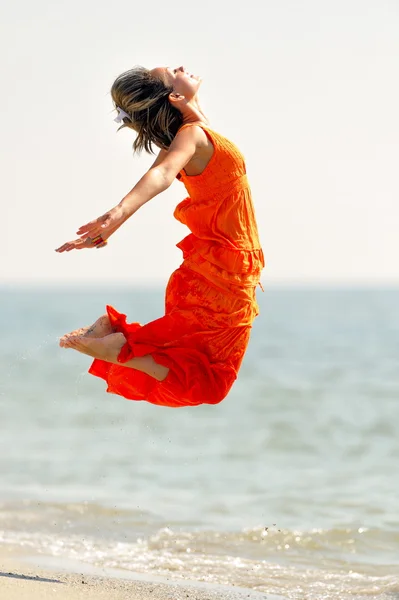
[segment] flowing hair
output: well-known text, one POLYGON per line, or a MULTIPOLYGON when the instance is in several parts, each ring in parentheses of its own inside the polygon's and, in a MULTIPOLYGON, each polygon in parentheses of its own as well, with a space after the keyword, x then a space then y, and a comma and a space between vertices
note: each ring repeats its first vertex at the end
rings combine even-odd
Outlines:
POLYGON ((137 136, 133 144, 133 152, 141 152, 144 148, 146 152, 154 154, 153 145, 166 150, 172 142, 183 122, 182 116, 179 110, 170 103, 169 94, 173 91, 173 87, 168 85, 159 78, 155 77, 148 69, 138 66, 119 75, 114 82, 111 89, 111 95, 116 107, 120 108, 129 115, 130 119, 125 117, 121 128, 128 127, 136 131, 137 136))

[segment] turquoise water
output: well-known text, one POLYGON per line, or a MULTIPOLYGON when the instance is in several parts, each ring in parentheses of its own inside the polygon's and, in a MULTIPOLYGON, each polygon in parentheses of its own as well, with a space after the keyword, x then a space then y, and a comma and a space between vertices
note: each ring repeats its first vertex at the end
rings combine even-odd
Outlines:
POLYGON ((258 294, 261 313, 254 326, 251 342, 238 380, 228 398, 219 405, 174 410, 130 401, 104 393, 104 382, 86 374, 89 358, 57 346, 57 337, 74 328, 92 322, 110 302, 134 320, 145 322, 163 314, 163 292, 156 289, 26 289, 1 287, 0 310, 0 542, 52 557, 78 560, 97 567, 118 568, 133 572, 247 587, 296 599, 399 599, 399 290, 368 289, 270 289, 258 294))

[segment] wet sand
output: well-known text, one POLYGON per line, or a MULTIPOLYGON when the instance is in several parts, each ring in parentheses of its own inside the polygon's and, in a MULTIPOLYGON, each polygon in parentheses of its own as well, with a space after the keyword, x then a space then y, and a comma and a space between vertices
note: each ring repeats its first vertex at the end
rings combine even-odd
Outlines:
POLYGON ((98 575, 90 573, 90 569, 84 565, 72 564, 59 563, 54 569, 46 566, 46 558, 41 556, 35 557, 18 554, 6 546, 0 549, 0 598, 6 600, 45 600, 49 599, 66 600, 245 600, 283 600, 283 598, 263 593, 259 593, 248 590, 201 584, 193 582, 179 582, 142 580, 141 576, 122 572, 118 572, 118 576, 98 575))

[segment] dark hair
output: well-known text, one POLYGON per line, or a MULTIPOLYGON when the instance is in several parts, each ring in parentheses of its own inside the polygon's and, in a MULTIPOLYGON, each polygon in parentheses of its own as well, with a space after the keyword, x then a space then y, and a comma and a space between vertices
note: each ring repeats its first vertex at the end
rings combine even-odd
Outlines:
POLYGON ((168 85, 159 78, 155 77, 148 69, 138 66, 119 75, 114 82, 111 89, 111 95, 115 105, 128 114, 131 119, 124 118, 122 128, 129 127, 137 132, 137 136, 133 144, 133 148, 135 152, 145 151, 153 154, 153 144, 160 148, 168 149, 183 121, 182 116, 179 110, 170 103, 169 94, 173 91, 173 87, 168 85))

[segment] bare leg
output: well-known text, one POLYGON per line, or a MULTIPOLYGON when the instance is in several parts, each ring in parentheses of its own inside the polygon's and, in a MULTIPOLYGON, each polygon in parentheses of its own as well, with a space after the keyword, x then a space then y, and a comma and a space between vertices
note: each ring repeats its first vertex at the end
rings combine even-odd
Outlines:
POLYGON ((142 357, 136 357, 125 363, 118 362, 117 358, 121 349, 126 342, 126 339, 122 333, 113 333, 100 338, 96 338, 83 336, 76 336, 70 339, 68 346, 69 347, 87 355, 100 359, 110 363, 138 370, 145 373, 159 381, 164 380, 169 372, 169 368, 163 366, 155 362, 151 355, 146 355, 142 357))
POLYGON ((70 340, 76 337, 100 338, 110 334, 114 332, 110 322, 107 314, 103 314, 99 319, 97 319, 93 325, 77 329, 67 334, 60 338, 59 346, 66 348, 70 347, 70 340))

